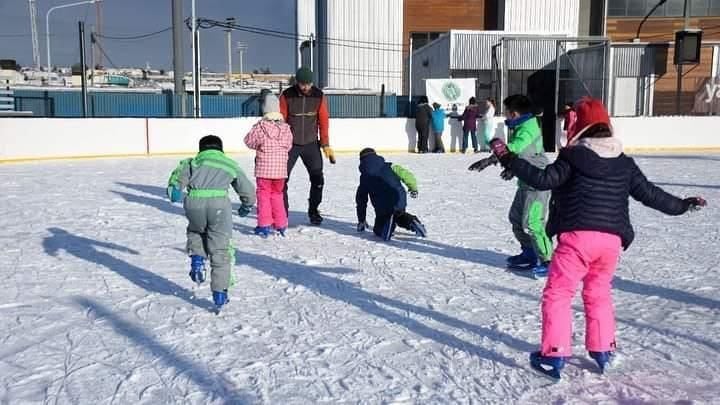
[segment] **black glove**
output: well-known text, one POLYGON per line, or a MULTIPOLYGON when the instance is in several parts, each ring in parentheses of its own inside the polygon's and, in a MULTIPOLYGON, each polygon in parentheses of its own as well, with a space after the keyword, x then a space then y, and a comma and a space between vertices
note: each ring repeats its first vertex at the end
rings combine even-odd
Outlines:
POLYGON ((247 217, 250 213, 252 210, 253 206, 252 205, 248 205, 242 204, 238 209, 238 215, 241 217, 247 217))
POLYGON ((357 223, 357 232, 364 232, 367 228, 367 223, 364 221, 357 223))
POLYGON ((414 199, 418 198, 418 191, 414 190, 415 191, 409 191, 409 196, 414 199))
POLYGON ((490 166, 496 165, 499 161, 495 155, 491 155, 488 157, 480 160, 476 162, 469 166, 468 170, 472 171, 476 171, 480 172, 490 166))
POLYGON ((690 198, 685 198, 683 201, 687 207, 686 210, 687 211, 693 210, 694 211, 700 210, 701 208, 706 206, 707 204, 706 200, 701 197, 688 197, 690 198))
POLYGON ((510 169, 506 168, 501 172, 500 177, 504 180, 509 181, 513 179, 514 178, 514 174, 513 173, 510 169))

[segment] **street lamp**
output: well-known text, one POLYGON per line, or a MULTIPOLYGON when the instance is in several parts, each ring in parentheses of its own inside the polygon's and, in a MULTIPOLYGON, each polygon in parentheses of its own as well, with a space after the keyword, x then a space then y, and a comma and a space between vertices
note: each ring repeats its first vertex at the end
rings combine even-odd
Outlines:
POLYGON ((55 10, 58 9, 87 4, 93 4, 98 2, 102 0, 86 0, 83 1, 67 4, 56 6, 49 9, 46 15, 46 39, 47 57, 48 73, 51 69, 51 62, 50 39, 49 21, 50 13, 55 10))
POLYGON ((240 87, 244 89, 243 72, 243 56, 244 52, 248 49, 248 47, 245 43, 241 42, 237 42, 237 48, 236 48, 239 54, 240 76, 240 87))

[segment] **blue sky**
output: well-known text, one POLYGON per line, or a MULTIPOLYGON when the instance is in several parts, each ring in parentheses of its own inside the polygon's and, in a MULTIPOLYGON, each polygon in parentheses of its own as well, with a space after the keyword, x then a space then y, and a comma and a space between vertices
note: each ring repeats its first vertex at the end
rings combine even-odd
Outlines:
MULTIPOLYGON (((261 27, 286 32, 295 32, 295 0, 196 0, 198 16, 220 20, 234 16, 239 24, 261 27)), ((171 26, 171 0, 104 0, 104 35, 124 36, 154 32, 171 26)), ((0 0, 0 59, 15 59, 23 66, 32 64, 32 49, 28 5, 27 0, 0 0)), ((77 22, 85 19, 87 26, 95 25, 95 5, 82 5, 53 11, 50 18, 52 64, 69 66, 79 60, 77 22)), ((143 66, 147 63, 156 68, 172 69, 172 33, 169 31, 151 38, 134 41, 105 40, 103 47, 114 63, 119 66, 143 66)), ((236 31, 233 35, 233 42, 242 41, 248 44, 249 48, 245 53, 244 60, 245 71, 267 66, 274 72, 288 73, 294 71, 295 57, 295 41, 236 31)), ((226 50, 225 33, 219 28, 201 31, 202 65, 216 71, 226 71, 226 50)), ((71 3, 78 0, 38 0, 38 28, 40 32, 40 52, 42 65, 46 64, 45 37, 45 16, 49 8, 56 5, 71 3)), ((190 71, 190 34, 185 31, 185 47, 186 70, 190 71)), ((184 0, 186 18, 190 15, 190 0, 184 0)), ((238 68, 237 52, 233 55, 236 72, 238 68)))

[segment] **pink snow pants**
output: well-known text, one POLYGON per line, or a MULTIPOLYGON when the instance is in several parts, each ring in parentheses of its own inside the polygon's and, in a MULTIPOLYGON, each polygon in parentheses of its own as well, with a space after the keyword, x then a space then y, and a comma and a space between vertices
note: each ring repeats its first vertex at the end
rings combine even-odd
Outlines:
POLYGON ((285 186, 286 179, 276 179, 256 178, 257 186, 256 190, 257 200, 257 223, 259 227, 274 226, 276 229, 288 227, 288 220, 287 213, 285 209, 283 190, 285 186))
POLYGON ((542 336, 541 353, 546 356, 559 356, 566 357, 572 355, 572 301, 579 283, 583 283, 582 295, 586 322, 585 346, 588 351, 609 351, 615 349, 615 321, 611 293, 611 284, 618 261, 621 247, 620 237, 608 233, 593 231, 575 231, 561 234, 558 239, 558 245, 553 255, 549 270, 549 274, 542 298, 542 336))

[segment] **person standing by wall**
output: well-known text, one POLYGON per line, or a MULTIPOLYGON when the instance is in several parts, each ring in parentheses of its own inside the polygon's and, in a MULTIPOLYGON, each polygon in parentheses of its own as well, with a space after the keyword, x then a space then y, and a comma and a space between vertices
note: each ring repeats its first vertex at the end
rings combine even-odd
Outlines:
POLYGON ((429 102, 427 96, 420 96, 416 110, 415 123, 417 134, 417 152, 421 154, 424 153, 428 153, 428 142, 432 118, 433 108, 428 104, 429 102))
POLYGON ((483 126, 484 144, 489 146, 489 142, 494 138, 494 133, 495 125, 494 127, 495 107, 495 98, 489 98, 485 100, 486 108, 482 118, 483 126))
POLYGON ((313 85, 313 72, 305 67, 298 69, 295 76, 296 84, 283 92, 280 98, 280 110, 285 120, 291 127, 293 135, 293 145, 288 158, 288 179, 284 188, 284 200, 286 209, 289 213, 288 186, 290 175, 299 157, 308 171, 310 179, 310 185, 308 215, 311 224, 320 225, 323 220, 318 208, 322 200, 324 182, 322 152, 332 164, 336 163, 334 153, 329 143, 329 113, 326 99, 322 91, 313 85))
POLYGON ((432 129, 434 137, 435 149, 434 147, 433 153, 445 153, 444 145, 442 140, 442 136, 444 131, 445 125, 446 113, 439 103, 434 103, 433 106, 434 110, 432 113, 432 129))
POLYGON ((478 104, 477 106, 475 97, 471 97, 469 100, 469 104, 459 119, 463 122, 463 137, 461 149, 461 153, 465 153, 468 146, 468 135, 472 136, 471 137, 473 148, 475 153, 479 152, 477 137, 477 120, 480 114, 478 104))

